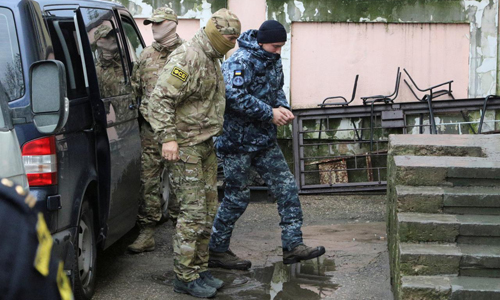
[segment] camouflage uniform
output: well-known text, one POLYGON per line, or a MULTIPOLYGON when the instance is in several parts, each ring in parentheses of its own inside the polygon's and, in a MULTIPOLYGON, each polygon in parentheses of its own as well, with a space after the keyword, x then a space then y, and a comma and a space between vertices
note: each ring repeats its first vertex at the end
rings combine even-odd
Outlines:
MULTIPOLYGON (((171 47, 165 47, 156 42, 144 49, 134 67, 132 79, 132 85, 137 97, 141 97, 141 104, 139 109, 144 121, 141 125, 141 142, 142 146, 141 167, 141 199, 138 216, 138 223, 143 225, 154 224, 160 220, 162 216, 161 209, 161 176, 165 166, 162 159, 158 142, 154 138, 154 133, 149 123, 148 112, 148 101, 155 86, 160 72, 163 68, 169 55, 178 47, 182 44, 182 40, 179 38, 171 47)), ((177 217, 178 211, 178 207, 175 202, 175 196, 171 195, 169 199, 169 214, 174 221, 177 217)))
MULTIPOLYGON (((178 278, 185 282, 192 282, 199 279, 201 273, 208 269, 208 244, 213 220, 217 207, 216 173, 217 163, 213 146, 212 137, 221 133, 225 103, 225 89, 219 59, 223 57, 212 45, 204 29, 200 29, 192 39, 175 50, 169 57, 168 61, 161 74, 148 106, 150 123, 154 129, 158 142, 163 143, 174 141, 178 142, 180 160, 169 164, 171 184, 179 202, 180 210, 174 238, 174 270, 178 278)), ((225 9, 223 13, 231 13, 225 9)))
MULTIPOLYGON (((104 59, 102 53, 99 54, 96 64, 96 71, 99 83, 100 92, 102 98, 106 98, 121 95, 129 94, 130 90, 126 84, 120 55, 118 51, 118 45, 116 51, 112 59, 104 59)), ((116 35, 112 28, 107 25, 100 25, 94 33, 94 38, 96 42, 100 39, 113 37, 116 39, 116 35)))
POLYGON ((289 108, 283 90, 283 74, 280 56, 265 51, 257 43, 257 30, 249 30, 241 35, 238 40, 240 48, 222 65, 226 86, 227 106, 224 117, 224 132, 216 141, 217 154, 222 158, 226 182, 224 198, 215 218, 210 244, 210 250, 216 252, 226 252, 229 248, 230 240, 235 223, 244 212, 250 200, 249 179, 250 167, 254 167, 264 180, 277 201, 279 214, 281 218, 282 244, 284 250, 289 251, 302 243, 302 212, 295 180, 277 143, 277 127, 272 123, 273 117, 272 109, 281 106, 289 108))

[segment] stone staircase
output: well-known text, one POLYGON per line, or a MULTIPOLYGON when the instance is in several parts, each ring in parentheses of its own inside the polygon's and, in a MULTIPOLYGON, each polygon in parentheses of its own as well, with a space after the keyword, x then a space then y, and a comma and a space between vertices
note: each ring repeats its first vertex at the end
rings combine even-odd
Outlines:
POLYGON ((388 156, 388 187, 387 224, 392 285, 395 299, 408 300, 426 299, 453 300, 489 300, 500 299, 500 136, 414 135, 390 135, 390 146, 388 156))

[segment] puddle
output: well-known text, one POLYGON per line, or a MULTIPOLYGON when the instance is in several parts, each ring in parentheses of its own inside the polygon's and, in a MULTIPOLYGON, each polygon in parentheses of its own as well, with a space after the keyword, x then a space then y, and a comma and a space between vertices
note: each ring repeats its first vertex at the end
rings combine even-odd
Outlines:
MULTIPOLYGON (((306 300, 313 299, 322 299, 331 296, 339 286, 331 281, 332 277, 331 272, 335 271, 335 264, 334 260, 321 258, 301 262, 296 264, 289 265, 285 265, 281 262, 274 263, 271 267, 255 268, 248 271, 241 271, 218 269, 211 269, 212 274, 225 282, 225 287, 218 291, 216 299, 228 300, 231 299, 241 299, 245 300, 256 299, 283 300, 302 299, 306 300)), ((175 276, 172 270, 160 275, 153 275, 153 279, 157 282, 168 286, 172 286, 175 276)))

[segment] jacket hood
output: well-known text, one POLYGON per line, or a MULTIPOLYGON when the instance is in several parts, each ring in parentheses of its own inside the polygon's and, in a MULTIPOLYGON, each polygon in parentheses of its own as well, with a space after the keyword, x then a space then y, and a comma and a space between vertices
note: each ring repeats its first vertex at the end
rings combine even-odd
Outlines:
POLYGON ((281 56, 278 54, 271 53, 264 50, 259 45, 257 41, 257 36, 258 30, 252 29, 242 33, 238 39, 238 43, 239 47, 246 50, 250 52, 255 56, 260 58, 264 60, 278 60, 281 56))

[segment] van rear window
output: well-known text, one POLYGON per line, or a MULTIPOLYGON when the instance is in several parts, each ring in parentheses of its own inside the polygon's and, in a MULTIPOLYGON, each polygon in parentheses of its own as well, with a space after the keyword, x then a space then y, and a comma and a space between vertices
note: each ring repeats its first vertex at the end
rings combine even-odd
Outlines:
POLYGON ((17 99, 23 96, 25 92, 25 85, 23 75, 21 59, 16 29, 12 12, 6 8, 0 7, 0 29, 1 27, 0 33, 0 81, 6 92, 10 101, 17 99))

